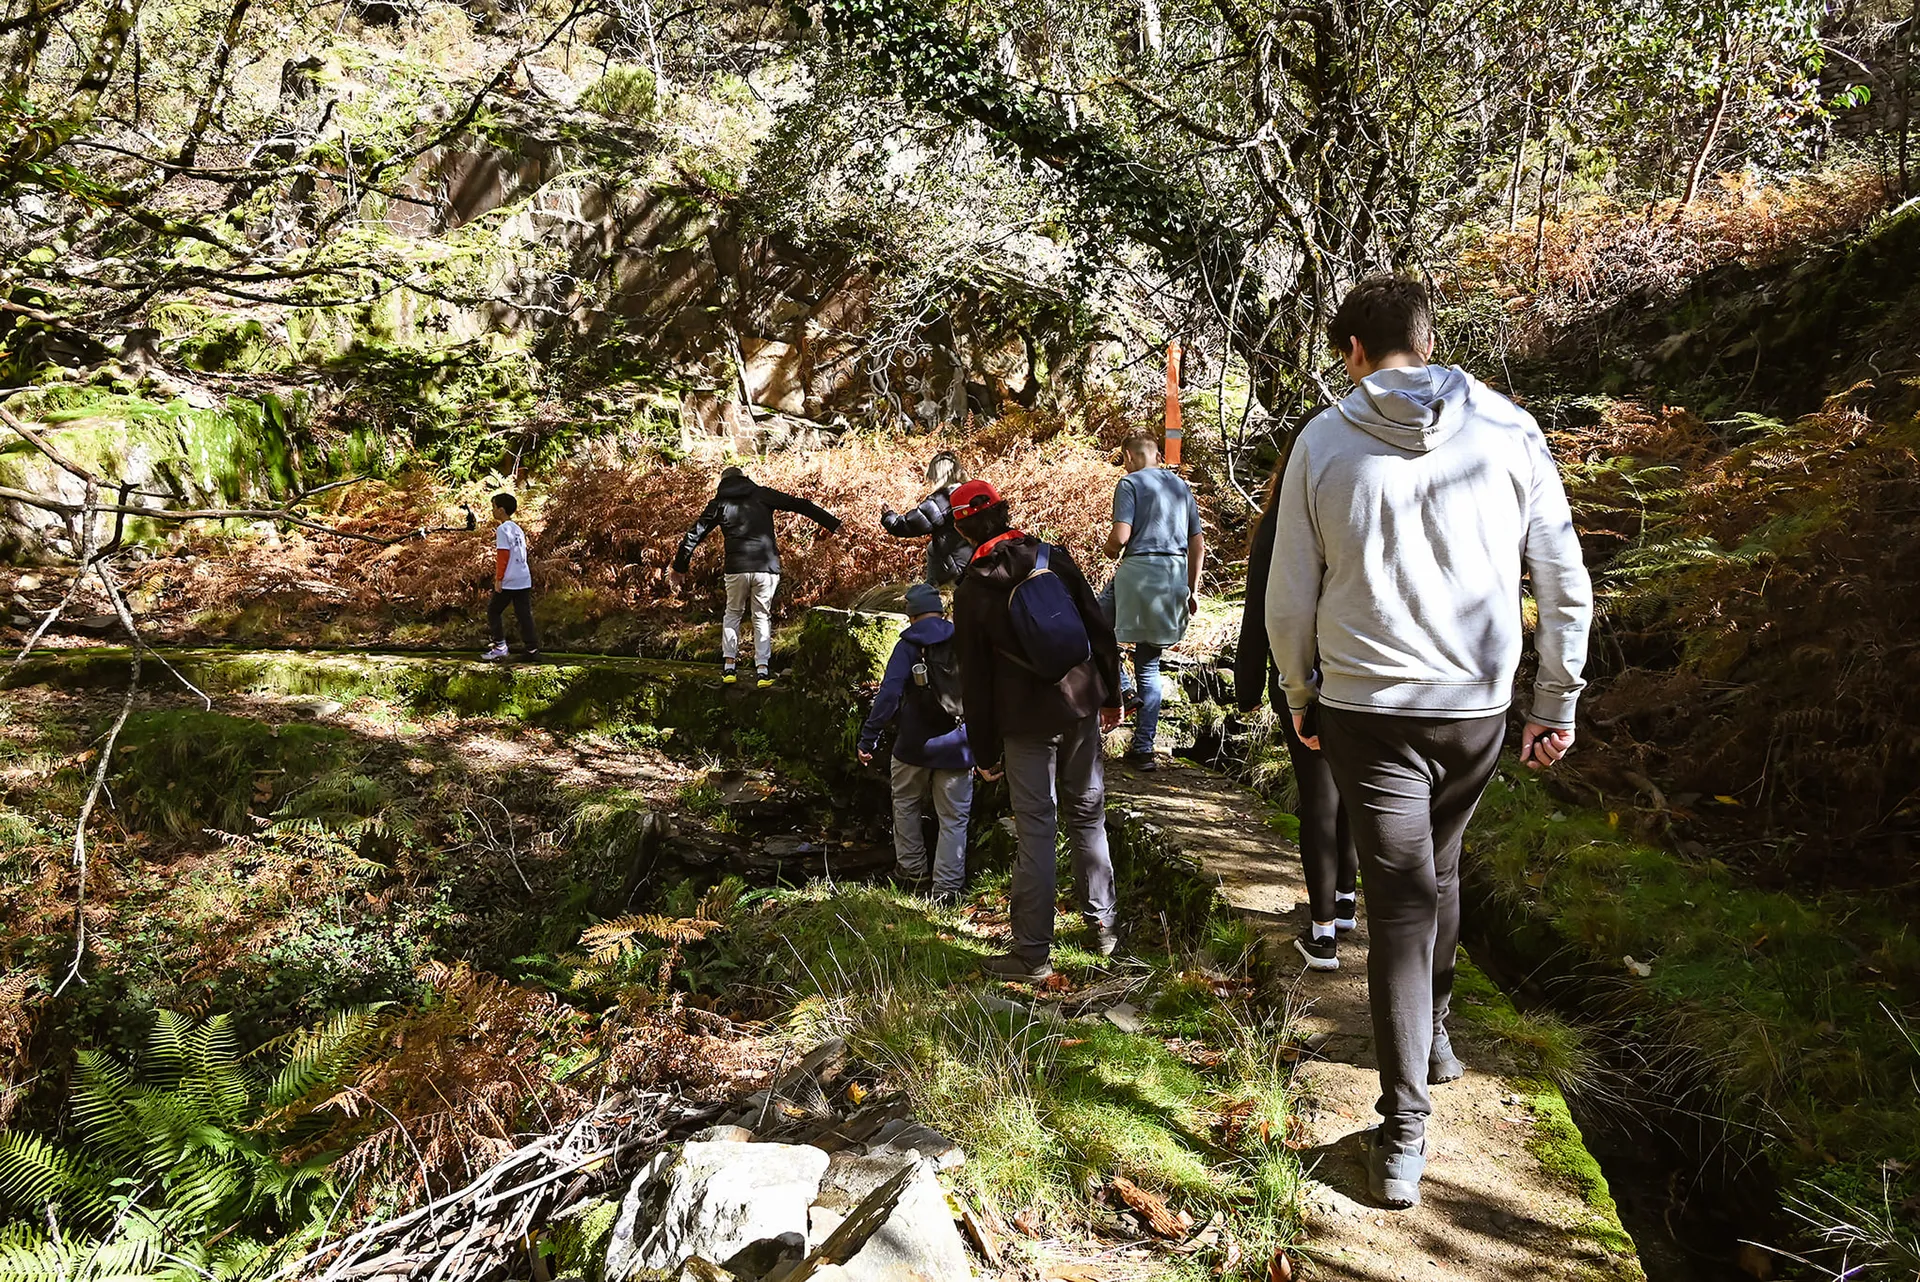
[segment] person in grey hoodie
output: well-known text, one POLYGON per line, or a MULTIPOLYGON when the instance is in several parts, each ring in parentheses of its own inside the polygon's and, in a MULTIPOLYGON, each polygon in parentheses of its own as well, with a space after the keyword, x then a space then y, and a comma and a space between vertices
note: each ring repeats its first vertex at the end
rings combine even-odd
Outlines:
POLYGON ((1533 417, 1459 368, 1428 364, 1434 341, 1430 297, 1416 281, 1380 276, 1357 284, 1331 319, 1330 339, 1356 385, 1353 393, 1309 422, 1294 443, 1282 488, 1266 598, 1269 641, 1291 716, 1306 746, 1323 751, 1349 815, 1366 889, 1369 989, 1382 1090, 1368 1164, 1373 1195, 1391 1208, 1418 1205, 1431 1103, 1427 1086, 1463 1075, 1446 1031, 1459 927, 1459 870, 1462 836, 1501 753, 1523 638, 1523 572, 1538 606, 1538 671, 1519 748, 1525 765, 1544 770, 1571 748, 1591 613, 1591 587, 1555 461, 1533 417), (1318 701, 1318 736, 1304 733, 1306 712, 1318 701))

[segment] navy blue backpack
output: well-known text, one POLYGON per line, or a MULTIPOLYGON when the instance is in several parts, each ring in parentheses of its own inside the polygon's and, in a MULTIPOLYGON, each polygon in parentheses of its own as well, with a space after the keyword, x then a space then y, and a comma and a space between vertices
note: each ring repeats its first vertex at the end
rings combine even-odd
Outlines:
POLYGON ((1042 542, 1032 571, 1012 589, 1008 605, 1010 627, 1024 654, 1018 655, 1003 652, 1047 683, 1057 682, 1092 656, 1086 625, 1065 582, 1049 569, 1050 546, 1042 542))

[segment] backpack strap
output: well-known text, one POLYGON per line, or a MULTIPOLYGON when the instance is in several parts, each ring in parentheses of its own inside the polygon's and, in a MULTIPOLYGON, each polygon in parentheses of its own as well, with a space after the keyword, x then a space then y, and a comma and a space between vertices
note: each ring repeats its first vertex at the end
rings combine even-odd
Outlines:
POLYGON ((1050 545, 1042 541, 1039 547, 1033 572, 1034 574, 1048 572, 1050 545))

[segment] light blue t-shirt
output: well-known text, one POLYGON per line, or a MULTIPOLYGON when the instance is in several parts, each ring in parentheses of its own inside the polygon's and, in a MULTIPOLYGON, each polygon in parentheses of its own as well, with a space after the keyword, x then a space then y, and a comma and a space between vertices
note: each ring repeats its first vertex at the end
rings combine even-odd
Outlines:
POLYGON ((1192 537, 1202 532, 1197 502, 1190 487, 1176 472, 1163 467, 1152 467, 1128 474, 1117 483, 1113 503, 1113 521, 1130 524, 1132 533, 1122 555, 1186 555, 1192 537))

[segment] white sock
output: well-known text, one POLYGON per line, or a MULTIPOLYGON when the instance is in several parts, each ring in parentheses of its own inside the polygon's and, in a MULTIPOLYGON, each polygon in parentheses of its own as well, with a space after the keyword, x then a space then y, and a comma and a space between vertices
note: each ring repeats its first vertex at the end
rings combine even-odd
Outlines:
POLYGON ((1312 922, 1312 935, 1315 940, 1333 938, 1336 933, 1334 922, 1312 922))

